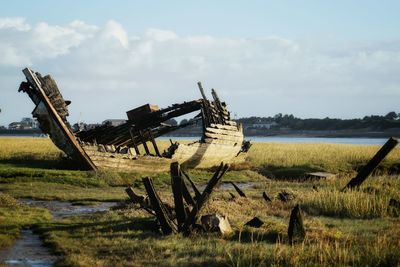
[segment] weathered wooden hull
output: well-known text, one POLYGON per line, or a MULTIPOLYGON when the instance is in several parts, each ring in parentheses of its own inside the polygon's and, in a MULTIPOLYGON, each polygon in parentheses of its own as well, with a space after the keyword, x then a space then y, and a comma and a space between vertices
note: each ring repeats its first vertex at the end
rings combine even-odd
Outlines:
MULTIPOLYGON (((32 113, 38 120, 43 131, 48 134, 53 142, 70 157, 79 162, 87 169, 113 169, 127 171, 167 171, 172 162, 178 162, 186 168, 208 168, 220 165, 221 162, 228 163, 242 161, 244 157, 237 157, 243 149, 242 145, 244 141, 243 130, 241 126, 237 126, 235 122, 229 120, 229 114, 226 110, 219 111, 225 119, 220 119, 225 124, 209 123, 204 128, 203 136, 200 141, 187 144, 172 143, 168 153, 161 155, 156 146, 155 141, 151 138, 158 155, 151 155, 147 151, 146 155, 140 155, 135 142, 131 146, 121 145, 116 149, 113 142, 130 143, 130 138, 126 139, 126 126, 121 127, 122 134, 116 138, 111 135, 108 142, 101 144, 95 142, 86 142, 81 140, 72 132, 66 119, 68 115, 67 103, 62 97, 54 80, 49 76, 42 77, 29 69, 24 69, 24 73, 27 78, 28 83, 22 83, 20 89, 28 94, 36 106, 32 113)), ((194 106, 183 106, 189 111, 198 107, 198 102, 194 101, 194 106)), ((148 150, 146 144, 149 141, 145 140, 141 143, 148 150)), ((94 136, 101 136, 95 132, 94 136)), ((105 139, 109 138, 106 134, 105 139)))

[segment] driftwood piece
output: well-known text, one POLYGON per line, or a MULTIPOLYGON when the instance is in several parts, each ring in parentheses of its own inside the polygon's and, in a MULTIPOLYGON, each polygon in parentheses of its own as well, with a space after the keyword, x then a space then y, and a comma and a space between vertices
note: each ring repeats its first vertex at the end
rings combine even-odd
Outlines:
POLYGON ((161 229, 164 234, 169 234, 173 232, 178 232, 174 223, 168 215, 168 213, 167 209, 156 192, 154 188, 153 183, 151 179, 147 177, 146 177, 142 179, 144 185, 151 204, 154 211, 155 211, 156 215, 161 227, 161 229))
POLYGON ((196 204, 191 211, 184 226, 185 231, 188 231, 196 221, 198 217, 198 215, 201 210, 203 206, 207 201, 211 195, 213 190, 227 170, 228 170, 228 165, 226 164, 221 163, 221 164, 218 169, 213 176, 209 181, 207 185, 199 199, 197 199, 197 203, 196 204))
POLYGON ((183 200, 183 182, 180 169, 178 162, 173 162, 170 167, 171 177, 171 183, 174 200, 176 217, 178 226, 178 231, 181 231, 184 223, 186 220, 187 214, 186 216, 185 208, 183 200))
POLYGON ((246 196, 244 192, 233 182, 230 182, 234 188, 240 196, 246 198, 246 196))
POLYGON ((288 229, 288 231, 289 243, 292 244, 296 243, 301 242, 304 240, 306 234, 303 223, 303 217, 301 209, 299 205, 296 205, 293 209, 291 213, 290 218, 288 229))
POLYGON ((265 191, 264 191, 262 195, 265 201, 268 202, 272 202, 271 198, 267 195, 265 191))
POLYGON ((350 181, 343 190, 348 189, 349 189, 360 186, 367 178, 380 163, 394 147, 398 144, 398 140, 392 137, 388 139, 388 140, 374 156, 358 173, 356 177, 355 177, 351 180, 350 181))
POLYGON ((237 197, 231 192, 229 192, 230 196, 231 196, 231 200, 235 199, 237 197))

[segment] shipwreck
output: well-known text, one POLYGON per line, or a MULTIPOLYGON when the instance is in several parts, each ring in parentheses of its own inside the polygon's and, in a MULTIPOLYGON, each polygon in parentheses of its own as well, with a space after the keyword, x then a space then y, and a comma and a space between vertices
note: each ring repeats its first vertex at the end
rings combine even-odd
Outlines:
POLYGON ((202 98, 170 106, 161 109, 154 105, 147 104, 126 112, 127 120, 119 126, 114 126, 106 124, 92 129, 73 131, 67 119, 69 114, 68 107, 71 102, 64 99, 54 79, 49 75, 44 76, 27 68, 23 70, 26 80, 20 84, 19 90, 28 94, 35 105, 32 115, 38 120, 41 130, 48 135, 56 146, 64 152, 69 158, 78 162, 81 168, 92 170, 105 169, 134 170, 139 171, 144 170, 167 171, 172 162, 179 162, 184 168, 207 168, 218 166, 221 162, 230 163, 244 161, 244 155, 250 147, 250 143, 244 139, 242 126, 231 120, 226 104, 220 100, 216 92, 212 89, 212 101, 207 98, 200 83, 198 83, 202 98), (160 151, 156 138, 198 122, 202 124, 202 135, 199 141, 187 143, 170 142, 170 146, 165 151, 160 151), (171 125, 166 122, 171 119, 188 114, 194 112, 200 112, 194 118, 187 123, 178 125, 171 125))

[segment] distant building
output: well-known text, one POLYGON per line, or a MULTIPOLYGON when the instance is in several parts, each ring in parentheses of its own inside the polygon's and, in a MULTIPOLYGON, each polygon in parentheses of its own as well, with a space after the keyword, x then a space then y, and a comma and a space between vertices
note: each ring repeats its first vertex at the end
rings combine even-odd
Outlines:
POLYGON ((108 119, 102 122, 103 125, 118 126, 125 123, 126 121, 127 120, 119 119, 108 119))
POLYGON ((27 118, 22 118, 20 122, 13 122, 8 125, 8 129, 13 130, 23 130, 34 129, 38 129, 39 123, 38 125, 38 121, 34 118, 30 118, 26 117, 27 118))
POLYGON ((13 122, 8 125, 8 129, 13 130, 18 130, 23 129, 23 126, 21 122, 13 122))
POLYGON ((251 125, 251 128, 260 129, 271 129, 271 128, 276 126, 279 124, 274 121, 266 123, 255 123, 251 125))

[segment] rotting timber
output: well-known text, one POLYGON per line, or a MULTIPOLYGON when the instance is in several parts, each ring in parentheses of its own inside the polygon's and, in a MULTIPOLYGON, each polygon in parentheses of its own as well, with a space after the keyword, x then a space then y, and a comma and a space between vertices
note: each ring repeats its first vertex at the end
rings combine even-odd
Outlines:
POLYGON ((244 140, 242 126, 231 120, 230 115, 225 103, 220 100, 216 92, 212 89, 212 101, 208 100, 200 83, 198 83, 202 98, 197 100, 177 104, 161 109, 154 105, 147 104, 127 112, 128 121, 118 126, 104 125, 92 129, 73 132, 71 127, 67 120, 69 101, 65 101, 58 88, 57 84, 50 75, 44 76, 27 68, 23 70, 27 81, 21 83, 19 90, 27 93, 36 106, 32 114, 39 122, 41 130, 49 136, 55 145, 63 151, 70 158, 80 163, 82 168, 94 170, 98 169, 140 170, 168 171, 171 162, 176 161, 186 168, 207 168, 219 165, 222 161, 228 163, 241 161, 245 158, 241 155, 246 153, 250 147, 250 143, 244 140), (158 149, 156 138, 181 128, 196 123, 201 120, 202 124, 202 138, 198 141, 186 144, 171 141, 171 145, 163 152, 158 149), (197 111, 200 113, 187 123, 179 125, 170 125, 165 122, 171 119, 197 111), (150 152, 150 144, 153 148, 154 153, 150 152))

